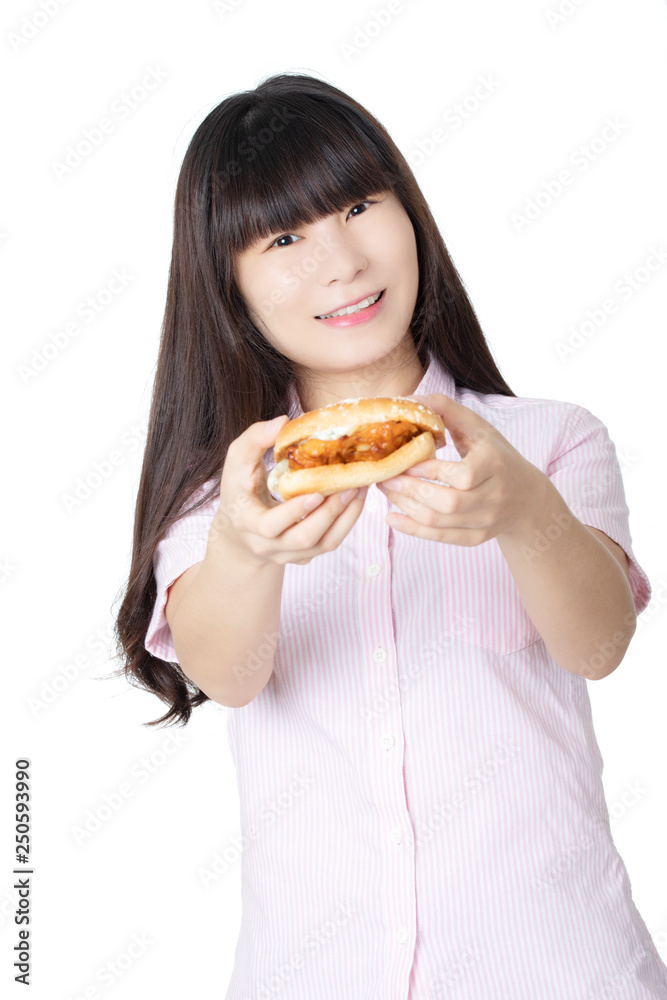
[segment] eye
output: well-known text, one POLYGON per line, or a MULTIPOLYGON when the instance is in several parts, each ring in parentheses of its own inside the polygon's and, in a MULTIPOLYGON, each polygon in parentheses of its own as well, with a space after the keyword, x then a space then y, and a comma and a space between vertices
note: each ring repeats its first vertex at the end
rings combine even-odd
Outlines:
MULTIPOLYGON (((283 234, 275 239, 270 245, 269 249, 273 248, 283 240, 287 240, 296 234, 283 234)), ((365 200, 354 205, 348 214, 352 213, 355 209, 365 205, 370 205, 376 202, 370 200, 365 200)), ((294 244, 291 242, 282 245, 285 246, 293 245, 294 244)), ((301 239, 301 237, 297 237, 297 239, 301 239)), ((353 218, 358 216, 354 215, 353 218)), ((363 212, 359 214, 364 214, 363 212)))
MULTIPOLYGON (((354 209, 362 206, 363 205, 369 205, 374 203, 374 202, 370 200, 366 200, 354 206, 353 207, 350 211, 354 211, 354 209)), ((365 213, 360 213, 363 214, 365 213)))
MULTIPOLYGON (((270 243, 270 247, 274 247, 279 241, 289 239, 293 234, 286 234, 279 237, 271 244, 270 243)), ((289 244, 284 244, 287 245, 291 245, 291 243, 287 243, 289 244)))

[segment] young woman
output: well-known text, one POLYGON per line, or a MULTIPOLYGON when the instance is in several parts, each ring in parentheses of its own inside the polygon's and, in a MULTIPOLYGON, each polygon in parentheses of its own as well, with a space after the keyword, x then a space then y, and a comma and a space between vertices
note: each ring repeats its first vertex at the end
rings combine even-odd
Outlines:
POLYGON ((228 1000, 260 997, 428 1000, 449 992, 467 1000, 541 1000, 584 997, 667 998, 667 971, 633 902, 627 872, 612 840, 586 681, 603 678, 620 664, 651 592, 632 550, 622 477, 605 424, 579 404, 514 395, 495 365, 471 303, 407 163, 380 123, 348 95, 310 76, 284 74, 224 100, 201 122, 187 150, 177 186, 172 261, 147 444, 137 502, 132 569, 116 627, 126 674, 169 706, 158 723, 187 722, 193 708, 210 698, 225 707, 228 739, 237 772, 241 811, 243 912, 228 1000), (278 429, 290 418, 340 398, 415 395, 443 415, 448 440, 433 459, 388 482, 345 494, 277 500, 266 488, 278 429))

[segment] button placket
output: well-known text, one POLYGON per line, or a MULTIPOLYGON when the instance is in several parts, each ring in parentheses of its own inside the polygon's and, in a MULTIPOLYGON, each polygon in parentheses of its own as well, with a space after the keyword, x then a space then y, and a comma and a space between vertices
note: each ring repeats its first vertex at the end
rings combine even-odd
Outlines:
POLYGON ((365 678, 370 703, 379 706, 373 724, 382 728, 369 729, 368 736, 375 744, 375 753, 382 751, 383 757, 374 771, 375 789, 381 820, 378 832, 384 841, 383 862, 384 871, 382 901, 388 944, 396 949, 387 965, 382 995, 395 996, 398 983, 407 988, 413 958, 404 946, 411 938, 416 920, 416 894, 414 864, 415 845, 410 834, 412 829, 404 788, 402 734, 403 721, 401 700, 392 694, 399 682, 396 663, 395 629, 391 593, 391 546, 390 531, 383 518, 390 508, 387 498, 372 486, 365 502, 370 515, 366 521, 368 528, 358 552, 361 594, 359 604, 359 637, 365 648, 365 661, 371 664, 365 678), (369 599, 364 602, 364 588, 369 599))

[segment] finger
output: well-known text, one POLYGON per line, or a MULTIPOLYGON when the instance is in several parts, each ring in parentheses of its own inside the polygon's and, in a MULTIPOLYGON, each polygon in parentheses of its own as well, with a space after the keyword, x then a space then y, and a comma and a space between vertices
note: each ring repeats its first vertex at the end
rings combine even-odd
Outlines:
POLYGON ((393 485, 395 480, 400 481, 402 488, 406 490, 417 480, 427 480, 462 490, 472 490, 490 478, 492 474, 486 463, 467 459, 459 461, 446 461, 438 459, 428 459, 413 466, 402 474, 389 480, 393 485))
MULTIPOLYGON (((324 530, 320 532, 320 523, 317 516, 321 514, 319 508, 303 521, 301 526, 295 526, 292 530, 295 540, 301 529, 310 531, 312 527, 313 534, 306 539, 312 546, 319 550, 331 551, 339 545, 352 528, 362 512, 368 487, 358 488, 357 496, 335 514, 334 518, 330 524, 324 524, 324 530)), ((286 532, 288 538, 291 532, 286 532)))
POLYGON ((389 512, 386 517, 386 522, 390 528, 400 531, 406 534, 450 545, 456 545, 466 547, 476 546, 487 540, 482 529, 426 526, 406 515, 395 512, 389 512))
POLYGON ((420 523, 432 526, 436 524, 449 527, 462 528, 478 528, 482 525, 492 503, 493 483, 489 480, 470 490, 464 491, 422 480, 406 481, 400 492, 388 485, 389 481, 378 485, 393 504, 420 523))
POLYGON ((439 414, 459 454, 464 458, 473 446, 495 434, 496 430, 489 422, 474 410, 451 397, 438 393, 428 394, 426 405, 439 414))
POLYGON ((271 420, 255 422, 230 443, 224 460, 220 484, 221 507, 230 509, 229 517, 233 520, 240 509, 252 509, 257 513, 278 502, 273 500, 266 486, 267 474, 264 458, 266 451, 274 445, 280 429, 289 418, 285 414, 271 420))
MULTIPOLYGON (((292 498, 272 508, 260 510, 256 531, 264 538, 285 540, 299 548, 306 546, 311 547, 317 544, 322 536, 347 507, 356 504, 360 492, 365 497, 366 486, 346 505, 342 493, 333 494, 325 498, 320 494, 307 494, 292 498), (316 497, 320 497, 320 503, 313 509, 312 502, 316 497), (294 529, 307 522, 307 527, 297 533, 294 529)), ((354 510, 363 508, 362 503, 355 506, 354 510)))
POLYGON ((266 451, 274 445, 279 431, 290 418, 284 414, 269 421, 260 421, 252 424, 229 444, 225 461, 225 466, 228 470, 229 478, 246 477, 250 479, 259 466, 266 451))

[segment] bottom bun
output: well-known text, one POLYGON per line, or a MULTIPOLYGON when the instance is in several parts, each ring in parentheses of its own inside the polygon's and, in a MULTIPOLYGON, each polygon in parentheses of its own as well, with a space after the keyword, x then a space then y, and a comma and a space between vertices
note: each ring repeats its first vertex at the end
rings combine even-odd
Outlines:
POLYGON ((351 488, 360 487, 383 481, 400 474, 420 462, 434 457, 436 452, 435 441, 430 431, 425 431, 382 459, 373 461, 358 461, 318 466, 295 470, 288 470, 278 477, 270 477, 269 488, 284 500, 288 500, 296 496, 308 493, 320 493, 326 496, 351 488))

